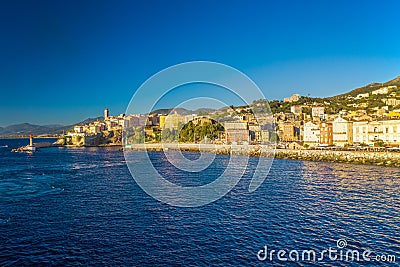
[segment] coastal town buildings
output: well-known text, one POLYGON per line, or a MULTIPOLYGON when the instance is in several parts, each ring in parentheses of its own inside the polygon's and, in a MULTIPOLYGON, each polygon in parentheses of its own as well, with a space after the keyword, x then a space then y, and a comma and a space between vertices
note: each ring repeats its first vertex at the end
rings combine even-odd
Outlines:
MULTIPOLYGON (((196 126, 206 121, 208 116, 222 125, 208 142, 232 144, 239 143, 259 144, 278 141, 282 143, 283 147, 298 149, 318 146, 344 148, 364 146, 375 147, 400 147, 400 91, 397 91, 397 86, 380 86, 375 83, 369 92, 364 91, 360 94, 344 95, 339 98, 322 99, 305 97, 295 94, 285 99, 274 103, 275 113, 269 115, 255 116, 250 106, 228 107, 218 110, 212 111, 204 117, 197 114, 190 114, 172 109, 158 110, 159 113, 143 114, 135 114, 111 116, 108 109, 104 109, 104 120, 98 120, 82 125, 75 125, 70 136, 74 142, 90 141, 90 136, 107 135, 111 132, 120 132, 124 129, 131 129, 131 133, 136 135, 136 140, 146 140, 146 142, 157 142, 165 129, 169 135, 181 138, 179 133, 187 123, 191 122, 196 126), (143 138, 139 136, 143 132, 143 138)), ((267 101, 255 101, 251 106, 260 111, 266 104, 269 109, 267 101)), ((204 134, 200 137, 191 137, 181 142, 201 142, 205 140, 204 134)))
POLYGON ((358 94, 355 98, 356 100, 364 98, 368 98, 369 97, 369 93, 362 93, 358 94))

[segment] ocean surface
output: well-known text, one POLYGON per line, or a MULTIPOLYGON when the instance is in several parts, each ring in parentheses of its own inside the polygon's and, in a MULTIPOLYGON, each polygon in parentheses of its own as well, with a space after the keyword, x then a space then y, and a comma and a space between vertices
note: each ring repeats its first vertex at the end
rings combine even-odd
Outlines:
MULTIPOLYGON (((178 208, 161 203, 147 195, 136 183, 129 173, 123 153, 114 148, 45 148, 33 154, 10 152, 11 148, 28 144, 27 139, 0 139, 0 266, 68 265, 73 266, 316 266, 399 266, 400 258, 400 168, 286 160, 275 160, 269 175, 262 185, 252 194, 247 189, 258 158, 250 158, 249 168, 236 187, 224 197, 208 205, 197 208, 178 208), (319 252, 332 248, 338 248, 337 240, 348 243, 342 248, 361 251, 371 250, 375 256, 395 256, 396 263, 379 261, 361 262, 326 259, 317 262, 299 261, 286 262, 278 259, 275 252, 274 258, 261 261, 257 255, 266 245, 271 250, 299 251, 312 250, 319 252)), ((162 153, 153 151, 150 156, 154 163, 169 179, 187 186, 207 183, 220 174, 229 156, 217 155, 215 162, 201 174, 174 172, 162 153)), ((187 158, 195 158, 197 153, 186 153, 187 158)))

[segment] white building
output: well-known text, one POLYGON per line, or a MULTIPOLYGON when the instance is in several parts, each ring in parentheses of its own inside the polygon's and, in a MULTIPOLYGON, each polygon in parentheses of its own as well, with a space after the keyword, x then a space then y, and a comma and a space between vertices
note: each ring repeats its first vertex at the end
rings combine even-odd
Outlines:
MULTIPOLYGON (((370 138, 376 140, 377 137, 378 139, 383 141, 388 144, 397 145, 400 143, 400 120, 382 120, 384 121, 379 121, 380 124, 376 130, 380 133, 376 134, 374 132, 374 136, 370 138)), ((371 129, 375 131, 375 128, 371 129)))
POLYGON ((400 143, 400 120, 383 120, 381 121, 363 121, 353 122, 353 138, 355 143, 364 143, 372 146, 379 141, 383 141, 385 144, 398 146, 400 143))
POLYGON ((372 93, 371 91, 372 95, 384 94, 388 94, 388 92, 389 88, 387 87, 383 87, 377 90, 372 91, 372 93))
POLYGON ((358 94, 355 99, 368 98, 369 97, 369 93, 366 93, 362 94, 358 94))
POLYGON ((84 131, 84 127, 82 126, 77 125, 75 126, 74 127, 74 132, 77 133, 83 133, 84 131))
POLYGON ((318 125, 313 123, 313 122, 310 121, 304 124, 303 136, 303 139, 304 143, 312 146, 314 145, 318 145, 320 142, 320 130, 318 125))
POLYGON ((339 116, 332 122, 333 128, 333 143, 335 146, 339 146, 343 147, 347 144, 352 145, 353 143, 353 133, 352 122, 346 120, 339 116))
POLYGON ((354 143, 362 144, 363 143, 367 144, 368 142, 368 125, 369 121, 357 121, 353 122, 353 139, 354 143))

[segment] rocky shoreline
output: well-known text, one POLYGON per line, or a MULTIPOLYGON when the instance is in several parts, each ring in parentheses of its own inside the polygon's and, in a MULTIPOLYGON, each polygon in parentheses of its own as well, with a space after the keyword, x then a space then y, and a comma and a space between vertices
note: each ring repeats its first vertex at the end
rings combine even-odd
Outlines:
POLYGON ((270 157, 274 156, 276 158, 298 160, 316 161, 335 162, 357 164, 365 164, 383 166, 391 166, 400 167, 400 153, 396 152, 382 152, 360 151, 319 150, 299 150, 277 149, 275 150, 275 154, 272 153, 271 149, 265 146, 253 145, 244 146, 240 145, 233 146, 229 145, 210 145, 188 144, 140 144, 125 148, 125 150, 146 151, 161 151, 164 149, 174 149, 184 151, 191 151, 196 152, 200 151, 209 152, 220 154, 230 154, 247 155, 257 157, 270 157))
MULTIPOLYGON (((259 145, 219 145, 207 144, 171 143, 163 144, 159 143, 143 144, 138 144, 127 146, 123 148, 120 144, 111 143, 99 145, 93 147, 120 147, 120 150, 131 151, 150 151, 177 150, 195 152, 207 152, 219 154, 230 154, 257 157, 273 157, 283 159, 299 160, 316 161, 335 162, 357 164, 365 164, 383 166, 389 166, 400 167, 400 152, 394 152, 351 151, 333 150, 300 150, 276 149, 274 154, 274 147, 259 145)), ((76 147, 83 147, 81 146, 60 144, 56 142, 52 144, 45 142, 35 144, 37 148, 56 147, 63 147, 67 148, 76 147)), ((27 151, 24 146, 20 148, 14 149, 11 152, 22 152, 27 151)))
POLYGON ((275 153, 276 158, 299 160, 315 161, 338 162, 342 163, 361 164, 366 164, 384 166, 391 166, 400 167, 400 153, 392 152, 377 152, 355 151, 345 151, 323 150, 291 150, 277 149, 275 153))

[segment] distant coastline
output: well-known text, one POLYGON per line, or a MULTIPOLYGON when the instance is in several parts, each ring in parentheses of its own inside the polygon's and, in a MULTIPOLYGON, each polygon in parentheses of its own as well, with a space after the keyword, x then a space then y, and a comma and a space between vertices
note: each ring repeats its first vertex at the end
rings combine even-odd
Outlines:
MULTIPOLYGON (((0 136, 0 139, 29 139, 29 135, 20 135, 18 136, 0 136)), ((47 135, 49 136, 45 135, 47 136, 35 136, 35 139, 41 139, 52 138, 56 139, 60 137, 59 135, 47 135)))

